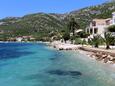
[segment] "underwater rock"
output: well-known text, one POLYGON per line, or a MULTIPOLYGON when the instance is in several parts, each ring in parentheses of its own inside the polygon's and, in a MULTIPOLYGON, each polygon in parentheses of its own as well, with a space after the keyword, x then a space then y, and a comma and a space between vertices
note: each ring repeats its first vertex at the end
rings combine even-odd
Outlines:
POLYGON ((58 58, 50 58, 50 60, 56 60, 58 58))
POLYGON ((65 75, 74 76, 81 76, 83 74, 81 72, 77 71, 69 71, 57 70, 51 70, 47 72, 50 74, 52 74, 62 76, 67 76, 65 75))

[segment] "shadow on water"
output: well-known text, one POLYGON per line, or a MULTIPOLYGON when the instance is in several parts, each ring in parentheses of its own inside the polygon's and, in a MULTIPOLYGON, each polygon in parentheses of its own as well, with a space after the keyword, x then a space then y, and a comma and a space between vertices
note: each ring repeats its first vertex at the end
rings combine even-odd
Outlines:
POLYGON ((58 70, 50 70, 48 71, 47 71, 44 73, 33 74, 28 76, 26 76, 22 79, 29 80, 36 79, 40 79, 40 77, 47 77, 51 75, 55 75, 65 77, 63 76, 68 76, 73 78, 78 77, 79 77, 83 74, 81 72, 77 71, 72 71, 58 70))
MULTIPOLYGON (((70 70, 72 71, 60 70, 48 70, 50 71, 46 71, 41 73, 33 74, 26 76, 25 76, 22 78, 20 79, 27 80, 28 81, 29 79, 29 81, 34 80, 38 82, 38 85, 37 83, 34 85, 32 86, 71 86, 68 84, 71 84, 66 82, 70 81, 72 83, 82 83, 81 77, 79 76, 82 76, 82 73, 78 71, 74 71, 70 70)), ((77 85, 78 84, 74 84, 73 86, 77 85)), ((81 85, 79 86, 83 86, 85 85, 81 85)))

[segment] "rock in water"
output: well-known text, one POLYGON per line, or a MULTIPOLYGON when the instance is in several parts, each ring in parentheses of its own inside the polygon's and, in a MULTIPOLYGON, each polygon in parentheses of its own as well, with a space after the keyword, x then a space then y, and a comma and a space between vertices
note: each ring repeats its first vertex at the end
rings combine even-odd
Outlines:
POLYGON ((67 76, 65 75, 74 76, 81 76, 83 74, 81 72, 77 71, 69 71, 57 70, 51 70, 47 72, 50 74, 52 74, 60 76, 67 76))

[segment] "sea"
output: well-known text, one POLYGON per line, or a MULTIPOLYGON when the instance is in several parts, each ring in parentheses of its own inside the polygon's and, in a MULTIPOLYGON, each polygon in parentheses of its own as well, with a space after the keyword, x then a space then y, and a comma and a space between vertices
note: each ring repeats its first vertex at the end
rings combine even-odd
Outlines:
POLYGON ((115 86, 115 72, 106 67, 95 60, 89 59, 89 57, 76 51, 59 51, 52 48, 43 43, 0 43, 0 86, 115 86))

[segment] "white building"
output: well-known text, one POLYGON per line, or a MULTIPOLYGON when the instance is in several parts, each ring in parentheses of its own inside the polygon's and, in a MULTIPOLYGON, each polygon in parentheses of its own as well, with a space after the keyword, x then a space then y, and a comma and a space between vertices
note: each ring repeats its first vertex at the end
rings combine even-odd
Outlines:
POLYGON ((16 40, 18 42, 22 42, 23 38, 21 37, 17 37, 16 40))
POLYGON ((113 18, 112 19, 114 25, 115 23, 115 12, 112 13, 113 18))
POLYGON ((104 33, 107 31, 107 27, 111 25, 114 25, 115 23, 115 12, 112 13, 112 18, 104 19, 93 19, 93 20, 90 24, 90 26, 86 28, 86 32, 90 34, 89 38, 90 37, 91 39, 94 35, 98 35, 97 34, 102 36, 103 37, 104 37, 104 33))

